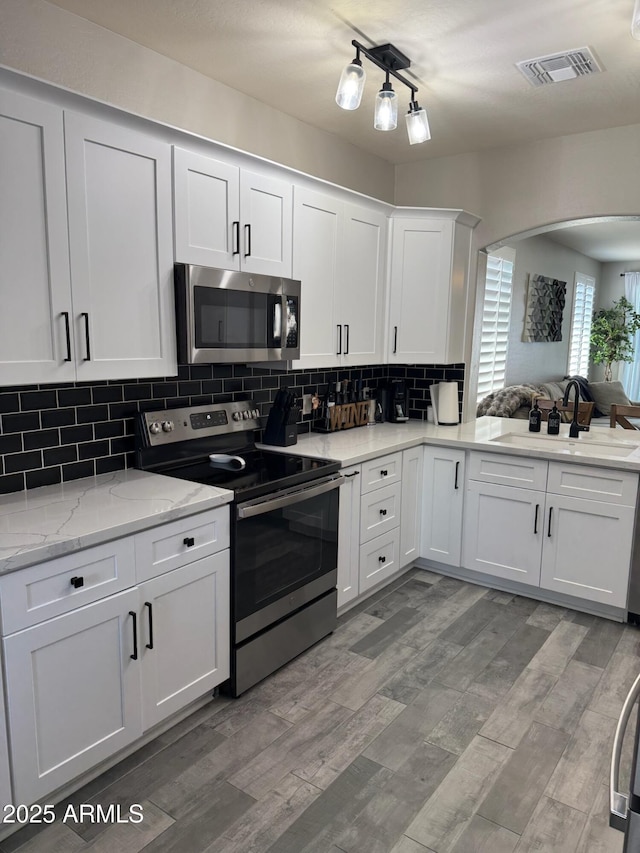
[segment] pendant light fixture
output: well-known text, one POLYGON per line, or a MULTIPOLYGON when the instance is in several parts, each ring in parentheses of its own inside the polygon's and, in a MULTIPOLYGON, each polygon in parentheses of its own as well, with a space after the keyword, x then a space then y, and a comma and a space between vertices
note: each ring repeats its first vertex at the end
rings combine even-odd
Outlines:
POLYGON ((359 107, 362 97, 365 80, 365 74, 360 57, 360 53, 385 72, 386 78, 376 96, 374 118, 374 128, 383 131, 394 130, 397 126, 398 98, 390 81, 390 75, 410 89, 409 111, 406 116, 407 133, 411 145, 427 141, 431 138, 426 111, 418 105, 416 97, 418 89, 415 85, 397 72, 410 67, 411 61, 391 43, 368 48, 353 39, 352 44, 356 49, 356 57, 342 72, 336 95, 336 102, 342 109, 353 110, 359 107))
POLYGON ((409 112, 405 115, 408 136, 410 145, 421 143, 427 141, 431 138, 427 115, 425 110, 419 106, 416 100, 411 100, 409 106, 409 112))
POLYGON ((387 71, 387 77, 376 97, 374 117, 374 128, 383 131, 387 131, 394 130, 397 126, 397 113, 398 109, 397 104, 398 99, 389 80, 389 74, 387 71))
POLYGON ((360 58, 360 51, 357 47, 355 59, 343 71, 340 79, 336 95, 336 102, 342 109, 349 110, 356 110, 360 105, 365 83, 366 77, 360 58))

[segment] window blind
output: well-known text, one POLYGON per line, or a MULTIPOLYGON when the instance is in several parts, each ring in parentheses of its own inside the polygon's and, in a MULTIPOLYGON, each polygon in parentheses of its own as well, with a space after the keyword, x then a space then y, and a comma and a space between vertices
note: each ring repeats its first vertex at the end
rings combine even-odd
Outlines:
POLYGON ((568 376, 579 375, 588 378, 591 329, 595 291, 595 278, 576 272, 575 281, 575 288, 570 340, 568 368, 568 376))
POLYGON ((504 387, 505 381, 512 294, 513 261, 505 258, 489 255, 487 259, 487 266, 482 323, 477 392, 478 402, 491 392, 504 387))

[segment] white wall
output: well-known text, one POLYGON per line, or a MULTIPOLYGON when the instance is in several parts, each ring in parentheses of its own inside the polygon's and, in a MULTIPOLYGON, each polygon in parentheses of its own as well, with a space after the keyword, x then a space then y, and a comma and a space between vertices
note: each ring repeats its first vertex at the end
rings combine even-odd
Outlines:
POLYGON ((506 384, 535 383, 560 379, 567 373, 571 320, 575 287, 575 272, 582 272, 595 278, 597 292, 601 276, 601 264, 571 249, 556 243, 543 235, 511 243, 516 252, 512 290, 512 302, 506 376, 506 384), (558 342, 538 343, 523 342, 522 337, 525 313, 528 275, 539 274, 566 282, 566 297, 562 327, 562 340, 558 342))
POLYGON ((190 131, 391 203, 393 199, 394 170, 392 165, 345 142, 333 135, 312 127, 136 43, 42 0, 0 0, 0 61, 5 67, 22 72, 139 115, 190 131))

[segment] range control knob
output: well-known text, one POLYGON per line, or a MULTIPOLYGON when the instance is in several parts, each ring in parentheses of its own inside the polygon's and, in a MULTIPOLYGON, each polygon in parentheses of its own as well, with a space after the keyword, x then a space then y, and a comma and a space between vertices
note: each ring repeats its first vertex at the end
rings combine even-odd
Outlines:
POLYGON ((172 421, 166 421, 162 422, 162 430, 167 433, 173 431, 174 429, 174 422, 172 421))
POLYGON ((240 411, 236 411, 232 413, 232 418, 234 421, 238 421, 242 419, 242 415, 240 411))
POLYGON ((154 422, 149 425, 149 430, 151 434, 155 435, 161 432, 161 424, 158 422, 154 422))
POLYGON ((249 410, 244 410, 242 413, 242 418, 246 420, 250 418, 250 415, 249 410))
POLYGON ((258 417, 259 419, 259 411, 257 408, 252 410, 252 417, 257 419, 258 417))

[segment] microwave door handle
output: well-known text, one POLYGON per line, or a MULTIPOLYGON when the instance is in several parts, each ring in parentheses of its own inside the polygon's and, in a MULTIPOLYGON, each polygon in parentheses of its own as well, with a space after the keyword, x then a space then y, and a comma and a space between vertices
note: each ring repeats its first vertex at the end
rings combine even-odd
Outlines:
POLYGON ((224 321, 219 319, 218 324, 218 340, 220 344, 224 343, 224 321))
POLYGON ((341 474, 312 486, 299 489, 279 497, 253 500, 237 506, 237 519, 243 519, 263 514, 292 505, 322 494, 339 487, 345 481, 341 474))
POLYGON ((270 346, 274 348, 280 348, 282 345, 282 324, 283 312, 282 301, 278 298, 273 300, 271 312, 272 313, 271 332, 271 337, 270 346))

